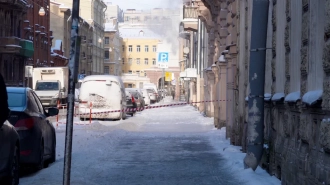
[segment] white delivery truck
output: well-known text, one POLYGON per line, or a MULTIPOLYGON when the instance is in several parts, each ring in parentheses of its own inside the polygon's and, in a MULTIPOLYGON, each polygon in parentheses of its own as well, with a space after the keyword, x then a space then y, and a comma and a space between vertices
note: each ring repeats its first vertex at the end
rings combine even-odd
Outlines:
POLYGON ((46 106, 57 106, 58 101, 60 101, 60 103, 66 103, 67 101, 67 96, 68 82, 69 74, 68 67, 41 67, 37 68, 34 68, 32 77, 33 83, 33 89, 40 99, 43 105, 46 106))

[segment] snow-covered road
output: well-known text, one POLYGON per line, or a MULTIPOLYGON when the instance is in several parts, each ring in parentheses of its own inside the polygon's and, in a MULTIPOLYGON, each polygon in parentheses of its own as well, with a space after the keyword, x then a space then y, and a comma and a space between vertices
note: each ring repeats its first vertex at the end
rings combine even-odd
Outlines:
MULTIPOLYGON (((71 185, 173 185, 202 185, 206 184, 215 185, 248 184, 259 185, 279 185, 280 181, 274 177, 269 176, 265 171, 259 169, 255 172, 249 169, 245 170, 242 163, 245 155, 239 151, 239 147, 230 146, 229 141, 225 139, 225 130, 216 130, 213 126, 213 119, 204 117, 190 105, 170 107, 146 110, 126 120, 116 121, 94 121, 91 125, 83 126, 74 125, 71 179, 71 185)), ((63 173, 65 130, 65 125, 60 125, 57 129, 57 160, 47 168, 36 173, 23 176, 20 181, 22 185, 62 185, 63 173)))

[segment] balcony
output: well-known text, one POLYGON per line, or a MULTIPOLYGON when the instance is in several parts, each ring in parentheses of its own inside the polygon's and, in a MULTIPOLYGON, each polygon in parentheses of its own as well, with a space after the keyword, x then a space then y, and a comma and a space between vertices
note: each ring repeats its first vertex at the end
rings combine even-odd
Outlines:
POLYGON ((0 53, 15 54, 20 54, 20 52, 22 48, 20 45, 20 39, 17 37, 0 37, 0 53))
POLYGON ((198 7, 187 6, 183 6, 183 19, 198 19, 198 7))

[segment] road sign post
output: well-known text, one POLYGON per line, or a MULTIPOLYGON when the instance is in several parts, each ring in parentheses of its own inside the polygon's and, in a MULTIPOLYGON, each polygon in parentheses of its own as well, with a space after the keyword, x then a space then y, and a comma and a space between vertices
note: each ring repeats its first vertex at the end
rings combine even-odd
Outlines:
POLYGON ((164 88, 165 72, 165 68, 168 68, 169 56, 169 52, 158 52, 157 62, 158 66, 158 68, 162 68, 162 79, 161 83, 162 93, 163 98, 164 96, 164 88))

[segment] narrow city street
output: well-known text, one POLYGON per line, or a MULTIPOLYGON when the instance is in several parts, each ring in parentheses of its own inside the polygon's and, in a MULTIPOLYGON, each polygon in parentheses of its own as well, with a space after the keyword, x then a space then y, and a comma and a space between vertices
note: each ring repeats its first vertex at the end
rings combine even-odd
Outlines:
MULTIPOLYGON (((187 105, 146 110, 126 120, 116 121, 95 121, 89 126, 75 125, 74 130, 71 179, 71 184, 106 185, 110 184, 119 185, 161 185, 208 184, 213 185, 256 184, 250 183, 247 178, 242 184, 242 176, 237 169, 234 174, 234 165, 242 165, 242 160, 238 158, 236 164, 229 164, 227 158, 220 153, 229 147, 229 156, 243 155, 238 148, 230 146, 224 138, 225 134, 224 129, 220 130, 213 129, 213 119, 204 117, 191 106, 187 105)), ((65 129, 65 125, 60 125, 57 129, 57 158, 55 163, 36 173, 24 174, 20 181, 21 185, 31 185, 40 184, 55 185, 62 184, 63 172, 65 129)), ((268 176, 270 184, 279 184, 277 179, 269 176, 262 170, 255 173, 250 170, 243 170, 243 166, 240 166, 246 175, 253 177, 268 176)))

